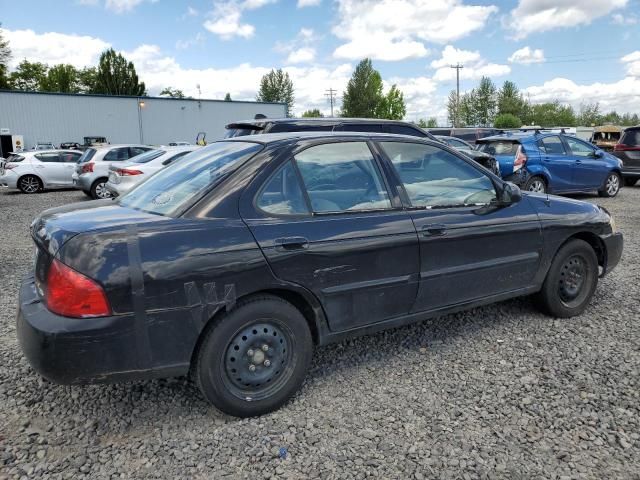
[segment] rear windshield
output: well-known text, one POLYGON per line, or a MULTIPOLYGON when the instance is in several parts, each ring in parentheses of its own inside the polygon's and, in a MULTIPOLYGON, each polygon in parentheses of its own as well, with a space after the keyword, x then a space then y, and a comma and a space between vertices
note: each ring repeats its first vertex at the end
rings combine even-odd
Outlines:
POLYGON ((95 154, 97 149, 89 148, 84 151, 84 152, 79 159, 77 163, 85 163, 91 160, 95 154))
POLYGON ((629 146, 640 146, 640 129, 630 129, 625 131, 619 143, 629 146))
POLYGON ((261 132, 261 129, 238 128, 229 128, 226 132, 224 138, 231 138, 243 136, 252 135, 261 132))
POLYGON ((7 164, 9 162, 14 163, 18 163, 23 161, 25 157, 23 156, 12 154, 13 155, 9 155, 9 156, 6 160, 7 164))
POLYGON ((136 156, 131 162, 138 163, 147 163, 157 158, 166 153, 166 151, 162 150, 152 150, 136 156))
POLYGON ((184 212, 188 207, 201 198, 224 178, 228 174, 237 168, 263 148, 260 144, 245 142, 226 142, 222 141, 211 144, 185 157, 182 161, 173 163, 150 178, 120 198, 119 203, 124 206, 156 214, 171 216, 177 216, 184 212))
POLYGON ((515 155, 517 152, 519 146, 519 142, 497 140, 495 141, 483 142, 479 144, 478 150, 485 153, 492 155, 515 155))

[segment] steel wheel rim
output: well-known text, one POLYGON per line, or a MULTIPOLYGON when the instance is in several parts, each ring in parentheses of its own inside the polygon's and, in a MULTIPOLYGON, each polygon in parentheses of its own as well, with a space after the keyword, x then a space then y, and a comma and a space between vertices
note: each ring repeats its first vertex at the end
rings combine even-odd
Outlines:
POLYGON ((617 192, 619 188, 619 179, 617 175, 611 175, 607 180, 606 188, 609 195, 615 195, 617 192))
POLYGON ((590 270, 586 259, 581 255, 576 254, 566 259, 560 270, 560 276, 558 282, 558 292, 560 299, 565 306, 572 307, 578 305, 583 301, 586 296, 588 288, 588 282, 590 270))
POLYGON ((260 400, 269 397, 278 391, 290 378, 293 372, 293 341, 289 329, 275 319, 263 319, 239 330, 230 341, 225 351, 221 366, 223 382, 227 388, 234 396, 246 400, 260 400))
POLYGON ((38 191, 40 187, 38 180, 32 177, 28 177, 21 179, 21 185, 23 190, 27 193, 34 193, 38 191))
POLYGON ((106 182, 102 182, 104 183, 99 183, 97 184, 95 189, 96 195, 96 197, 101 198, 101 199, 110 197, 110 193, 106 188, 106 182))
POLYGON ((539 180, 535 180, 530 184, 529 189, 529 191, 537 193, 544 193, 545 191, 545 186, 543 181, 539 180))

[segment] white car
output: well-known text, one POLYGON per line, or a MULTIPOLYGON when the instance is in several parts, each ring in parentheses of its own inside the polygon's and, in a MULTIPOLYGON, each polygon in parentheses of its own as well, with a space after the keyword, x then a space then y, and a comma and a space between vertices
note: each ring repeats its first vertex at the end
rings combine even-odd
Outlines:
POLYGON ((112 164, 109 169, 110 170, 108 180, 105 186, 112 196, 117 196, 125 194, 133 187, 173 162, 200 147, 193 145, 188 146, 176 146, 164 147, 144 153, 123 164, 112 164))
POLYGON ((105 145, 103 146, 93 146, 86 149, 79 161, 73 176, 74 186, 82 191, 87 195, 94 199, 110 198, 110 193, 105 187, 109 173, 109 167, 113 164, 121 164, 127 162, 132 158, 155 148, 143 145, 105 145))
POLYGON ((35 193, 44 189, 69 188, 73 186, 72 179, 76 165, 82 153, 74 150, 40 150, 36 151, 26 151, 12 154, 0 164, 0 187, 11 189, 18 189, 24 193, 35 193))

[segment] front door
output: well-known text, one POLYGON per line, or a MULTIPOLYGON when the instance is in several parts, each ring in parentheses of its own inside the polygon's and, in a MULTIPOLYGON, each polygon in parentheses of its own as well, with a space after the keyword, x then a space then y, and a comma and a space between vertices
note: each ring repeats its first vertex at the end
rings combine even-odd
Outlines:
POLYGON ((608 171, 602 158, 596 156, 596 149, 592 146, 580 140, 569 137, 563 137, 565 141, 567 149, 570 153, 574 162, 574 168, 573 181, 575 188, 599 188, 604 184, 608 171))
POLYGON ((542 251, 542 235, 536 212, 525 197, 520 202, 504 207, 495 206, 496 190, 494 183, 482 168, 436 145, 390 141, 380 143, 380 147, 392 164, 405 191, 404 196, 418 233, 420 244, 420 283, 418 295, 413 312, 431 311, 526 288, 532 285, 539 268, 542 251))
POLYGON ((375 323, 406 314, 410 311, 416 297, 419 260, 419 250, 416 232, 409 214, 403 210, 396 195, 391 194, 378 164, 366 142, 358 141, 337 143, 333 142, 312 146, 296 153, 283 164, 268 179, 264 179, 262 189, 256 194, 249 190, 241 202, 241 213, 278 278, 302 286, 315 294, 322 304, 332 331, 342 331, 362 325, 375 323))
MULTIPOLYGON (((43 179, 44 184, 47 186, 61 186, 65 185, 65 180, 67 176, 67 170, 65 165, 62 161, 58 152, 44 152, 35 154, 33 164, 35 170, 39 177, 43 179)), ((68 173, 69 179, 73 172, 75 164, 71 166, 71 167, 68 173)))
POLYGON ((573 176, 575 161, 572 156, 568 154, 560 137, 556 135, 542 137, 538 142, 538 146, 540 153, 541 161, 550 174, 550 181, 549 187, 552 192, 557 192, 571 190, 575 190, 575 186, 573 182, 573 176))

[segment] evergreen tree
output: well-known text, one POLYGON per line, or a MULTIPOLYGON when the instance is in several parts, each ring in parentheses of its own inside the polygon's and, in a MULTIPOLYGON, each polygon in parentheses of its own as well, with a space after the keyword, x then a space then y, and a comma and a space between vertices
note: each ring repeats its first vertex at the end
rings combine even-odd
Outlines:
POLYGON ((8 74, 8 64, 11 57, 11 51, 9 47, 9 42, 4 38, 0 23, 0 89, 5 89, 10 88, 10 84, 8 74))
POLYGON ((146 95, 146 88, 144 82, 140 82, 133 63, 126 60, 126 58, 112 49, 108 49, 101 54, 97 70, 95 87, 94 89, 95 93, 111 95, 126 95, 139 96, 146 95))
POLYGON ((50 92, 73 93, 78 93, 80 89, 77 69, 73 66, 69 64, 58 64, 48 69, 46 76, 42 80, 40 86, 40 90, 50 92))
POLYGON ((383 86, 381 77, 378 71, 373 68, 371 60, 365 57, 357 66, 348 83, 347 88, 343 95, 342 116, 347 117, 375 118, 378 112, 380 102, 383 96, 383 86))
POLYGON ((302 117, 307 118, 320 118, 325 116, 320 112, 320 110, 316 108, 309 110, 305 111, 302 115, 302 117))
POLYGON ((403 119, 406 113, 406 107, 404 100, 403 94, 394 84, 386 95, 382 96, 378 104, 376 111, 376 117, 393 120, 399 120, 403 119))
POLYGON ((224 98, 224 101, 231 102, 229 101, 233 101, 232 100, 231 96, 229 92, 227 92, 224 98))
POLYGON ((286 115, 291 116, 294 103, 294 88, 293 83, 288 74, 281 69, 276 70, 272 70, 262 77, 258 94, 255 100, 263 102, 280 102, 285 103, 287 108, 286 115))

